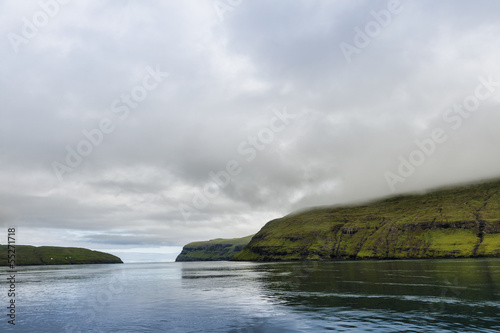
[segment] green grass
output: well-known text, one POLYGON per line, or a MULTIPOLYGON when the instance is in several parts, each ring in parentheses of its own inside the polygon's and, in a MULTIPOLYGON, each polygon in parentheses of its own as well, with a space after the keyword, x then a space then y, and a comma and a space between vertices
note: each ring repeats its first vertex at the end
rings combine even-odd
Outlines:
POLYGON ((484 238, 483 242, 481 244, 478 249, 478 255, 485 256, 489 256, 493 255, 496 256, 500 256, 500 233, 496 233, 498 234, 485 235, 484 238))
MULTIPOLYGON (((56 247, 46 246, 38 247, 26 245, 15 245, 15 262, 17 266, 26 265, 43 265, 82 264, 118 263, 122 263, 121 259, 111 254, 81 248, 67 247, 56 247)), ((8 266, 8 245, 0 245, 0 266, 8 266)))
POLYGON ((500 256, 500 180, 479 184, 438 190, 427 194, 399 196, 361 205, 345 207, 326 207, 311 209, 286 216, 269 222, 256 234, 243 251, 234 256, 234 260, 265 261, 298 260, 318 260, 388 258, 433 258, 495 256, 500 256))
POLYGON ((176 259, 176 261, 206 261, 229 260, 237 253, 241 251, 246 246, 253 236, 252 235, 241 238, 229 239, 215 239, 208 241, 193 242, 185 245, 181 253, 176 259))

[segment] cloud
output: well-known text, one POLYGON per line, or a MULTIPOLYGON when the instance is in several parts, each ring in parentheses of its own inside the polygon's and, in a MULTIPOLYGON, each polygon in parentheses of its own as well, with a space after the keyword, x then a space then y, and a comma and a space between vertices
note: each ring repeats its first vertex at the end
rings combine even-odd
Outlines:
POLYGON ((42 10, 39 4, 20 4, 14 1, 3 1, 0 32, 3 36, 0 86, 3 104, 0 114, 0 223, 5 226, 20 226, 23 242, 35 245, 68 245, 115 249, 181 246, 190 241, 222 237, 238 237, 256 232, 269 220, 306 207, 367 200, 392 194, 384 173, 397 173, 401 156, 406 159, 417 147, 414 141, 427 139, 435 128, 442 128, 447 137, 411 176, 396 184, 395 192, 418 191, 442 185, 498 177, 497 135, 500 77, 497 2, 488 0, 480 6, 466 1, 416 2, 401 1, 401 11, 347 62, 340 43, 354 44, 357 28, 365 29, 377 13, 388 9, 387 1, 244 1, 219 17, 210 1, 185 2, 169 1, 94 3, 71 2, 64 6, 15 52, 8 34, 23 36, 24 23, 42 10), (67 165, 68 148, 76 151, 80 143, 88 139, 83 132, 98 128, 102 119, 109 119, 114 126, 79 164, 59 180, 53 169, 53 161, 67 165), (455 130, 443 115, 474 92, 481 78, 492 78, 494 91, 455 130), (142 99, 139 90, 148 74, 148 67, 170 74, 142 99), (227 172, 228 162, 235 161, 242 170, 227 183, 214 188, 213 173, 227 172), (297 116, 278 130, 272 126, 277 110, 297 116), (129 109, 126 117, 116 110, 116 100, 129 109), (128 95, 135 107, 124 103, 128 95), (180 205, 192 209, 184 215, 180 205))

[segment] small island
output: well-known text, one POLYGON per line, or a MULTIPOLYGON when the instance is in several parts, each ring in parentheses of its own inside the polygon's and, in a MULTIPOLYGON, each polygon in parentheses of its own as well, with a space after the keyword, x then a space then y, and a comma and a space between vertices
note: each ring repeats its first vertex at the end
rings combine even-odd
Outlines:
MULTIPOLYGON (((106 264, 123 263, 119 257, 106 253, 83 248, 69 247, 64 247, 42 246, 38 247, 27 245, 15 245, 15 266, 38 265, 59 265, 82 264, 106 264)), ((0 245, 0 266, 8 266, 8 245, 0 245)))

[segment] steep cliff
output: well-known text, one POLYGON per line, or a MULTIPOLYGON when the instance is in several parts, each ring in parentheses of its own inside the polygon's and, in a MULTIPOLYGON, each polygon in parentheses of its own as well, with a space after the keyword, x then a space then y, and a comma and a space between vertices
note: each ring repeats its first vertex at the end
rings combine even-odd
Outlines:
POLYGON ((233 239, 216 239, 208 241, 194 242, 188 244, 184 246, 182 251, 176 259, 177 262, 182 261, 215 261, 230 260, 234 255, 242 250, 249 242, 253 235, 251 235, 246 237, 233 239))
POLYGON ((264 261, 309 260, 421 258, 438 258, 500 256, 500 180, 480 184, 444 189, 421 195, 409 195, 396 197, 368 204, 348 207, 318 208, 296 213, 268 222, 252 239, 244 250, 234 256, 233 260, 264 261))

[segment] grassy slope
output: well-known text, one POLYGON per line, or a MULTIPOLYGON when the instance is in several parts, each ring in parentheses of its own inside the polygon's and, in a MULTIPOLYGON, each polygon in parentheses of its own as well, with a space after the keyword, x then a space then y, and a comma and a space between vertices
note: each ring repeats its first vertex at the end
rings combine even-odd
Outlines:
POLYGON ((368 258, 418 258, 500 256, 500 180, 476 185, 446 189, 422 195, 400 196, 360 206, 319 208, 289 215, 269 222, 257 233, 243 251, 235 255, 234 260, 266 261, 295 260, 361 259, 368 258))
POLYGON ((208 241, 194 242, 185 245, 181 253, 176 259, 176 261, 207 261, 226 260, 230 260, 234 255, 242 250, 246 246, 253 236, 253 235, 241 238, 229 239, 216 239, 208 241))
MULTIPOLYGON (((15 245, 16 255, 16 265, 32 265, 61 264, 88 264, 111 263, 122 263, 121 259, 111 254, 81 248, 65 247, 55 247, 47 246, 37 247, 25 245, 15 245)), ((8 265, 7 257, 8 253, 8 245, 0 245, 0 266, 4 266, 8 265)))

